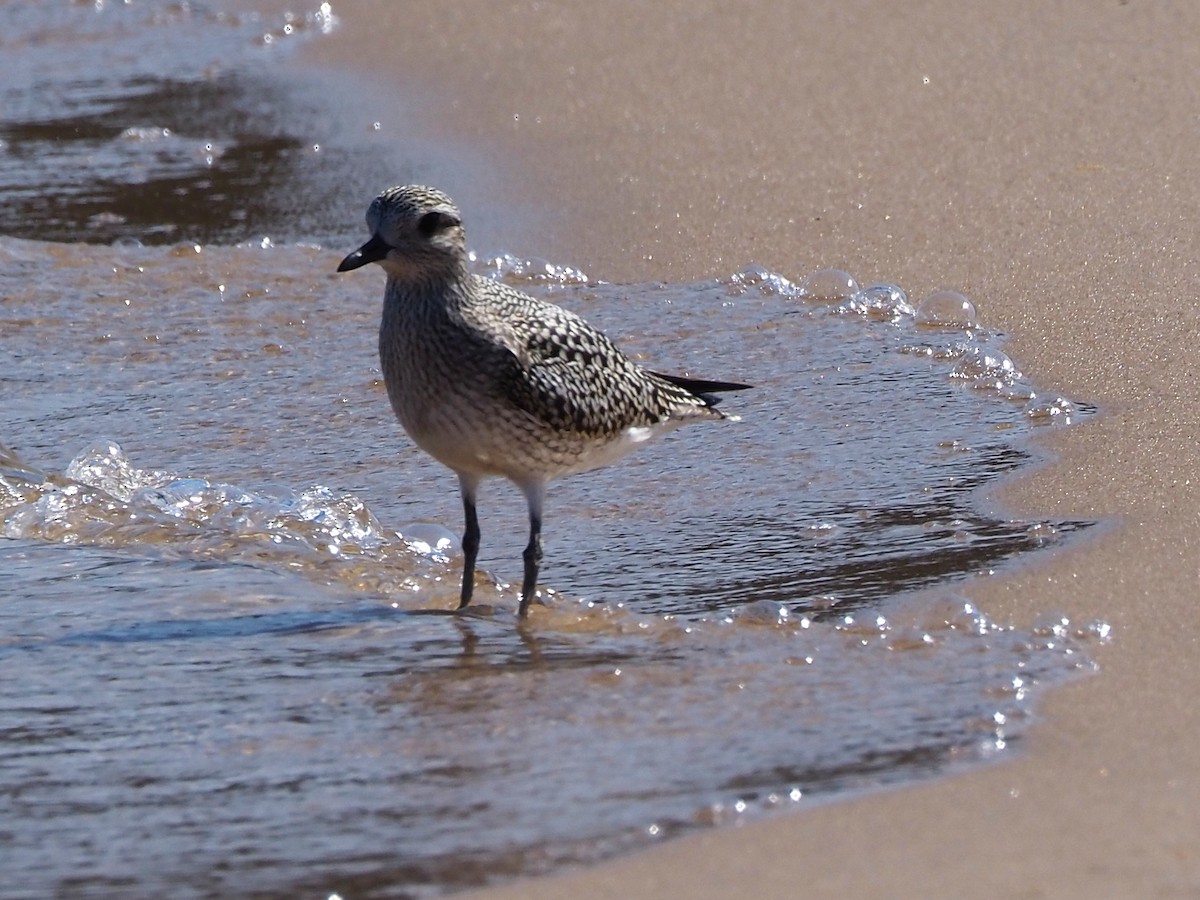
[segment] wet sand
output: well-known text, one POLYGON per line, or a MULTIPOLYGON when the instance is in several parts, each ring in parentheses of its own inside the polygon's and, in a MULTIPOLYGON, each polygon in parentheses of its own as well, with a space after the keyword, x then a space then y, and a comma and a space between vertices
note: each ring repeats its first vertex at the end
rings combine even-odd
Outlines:
POLYGON ((1200 63, 1200 7, 1189 3, 996 3, 981 8, 935 0, 916 11, 877 1, 734 5, 700 2, 670 9, 614 1, 481 6, 444 0, 396 6, 376 0, 341 0, 341 30, 311 48, 321 64, 358 71, 365 89, 380 91, 381 118, 493 157, 492 181, 445 187, 498 209, 511 202, 535 213, 513 220, 505 249, 570 263, 603 280, 693 279, 725 274, 753 261, 794 276, 835 264, 860 279, 897 281, 915 297, 942 286, 966 291, 989 323, 1010 332, 1009 351, 1036 381, 1101 406, 1101 417, 1042 439, 1052 462, 988 501, 1031 516, 1102 518, 1113 524, 1074 546, 971 585, 967 593, 994 618, 1026 622, 1045 612, 1111 622, 1115 641, 1098 655, 1102 671, 1044 698, 1041 723, 1011 761, 950 779, 694 836, 588 870, 492 891, 489 896, 810 896, 1037 897, 1152 896, 1194 892, 1200 882, 1199 658, 1193 616, 1200 581, 1199 394, 1192 360, 1200 314, 1193 299, 1200 256, 1195 142, 1200 103, 1192 76, 1200 63))

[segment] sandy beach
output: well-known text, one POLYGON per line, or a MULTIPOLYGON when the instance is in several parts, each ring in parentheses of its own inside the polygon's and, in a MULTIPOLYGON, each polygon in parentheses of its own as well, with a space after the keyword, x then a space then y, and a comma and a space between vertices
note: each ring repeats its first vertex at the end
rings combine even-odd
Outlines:
POLYGON ((1196 430, 1200 407, 1192 357, 1200 313, 1193 298, 1200 250, 1197 219, 1200 7, 1192 3, 1093 2, 894 5, 874 0, 845 2, 655 5, 605 0, 496 5, 340 0, 341 28, 307 54, 378 92, 381 119, 428 139, 471 148, 493 163, 485 180, 443 185, 463 201, 531 211, 508 222, 491 219, 472 242, 554 259, 608 281, 700 279, 757 263, 796 277, 825 266, 845 268, 862 282, 895 281, 916 297, 938 288, 961 289, 977 303, 984 321, 1009 333, 1008 351, 1035 381, 1100 407, 1102 414, 1079 427, 1043 432, 1049 463, 988 501, 1013 513, 1110 522, 1067 549, 970 585, 967 594, 994 618, 1026 623, 1047 612, 1111 623, 1114 641, 1098 653, 1101 671, 1042 698, 1040 723, 1012 760, 954 778, 689 837, 591 869, 487 892, 489 896, 586 898, 648 896, 1060 897, 1191 896, 1200 890, 1199 660, 1192 617, 1200 574, 1200 500, 1196 430))

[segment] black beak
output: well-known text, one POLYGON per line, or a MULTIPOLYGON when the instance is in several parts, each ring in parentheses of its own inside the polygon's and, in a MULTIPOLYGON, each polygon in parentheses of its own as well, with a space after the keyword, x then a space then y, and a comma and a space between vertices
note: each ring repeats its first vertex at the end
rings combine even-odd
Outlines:
POLYGON ((389 245, 378 236, 374 235, 358 249, 344 258, 336 269, 338 273, 354 270, 372 262, 376 262, 385 258, 390 249, 389 245))

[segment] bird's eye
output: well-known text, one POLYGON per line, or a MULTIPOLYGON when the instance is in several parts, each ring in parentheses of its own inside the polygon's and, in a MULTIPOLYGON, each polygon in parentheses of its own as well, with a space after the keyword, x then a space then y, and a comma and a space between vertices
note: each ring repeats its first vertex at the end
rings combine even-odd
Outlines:
POLYGON ((418 220, 417 227, 418 233, 424 238, 429 239, 442 230, 458 225, 459 221, 452 215, 435 211, 431 211, 422 215, 418 220))

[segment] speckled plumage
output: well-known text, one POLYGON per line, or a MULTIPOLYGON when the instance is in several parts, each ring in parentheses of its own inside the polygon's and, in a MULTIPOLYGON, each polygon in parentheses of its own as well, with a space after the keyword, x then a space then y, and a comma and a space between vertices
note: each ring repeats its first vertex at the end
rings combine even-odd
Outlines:
POLYGON ((651 437, 692 420, 721 419, 713 393, 747 387, 740 384, 692 380, 650 372, 633 362, 606 336, 569 311, 470 272, 460 212, 448 196, 430 187, 404 186, 387 189, 373 201, 366 216, 372 239, 342 261, 339 272, 377 261, 388 275, 379 340, 381 365, 390 400, 399 421, 418 446, 459 474, 467 525, 463 541, 465 560, 460 609, 470 603, 479 535, 474 498, 482 477, 504 476, 522 488, 529 503, 531 529, 520 608, 523 617, 534 594, 541 556, 540 531, 545 485, 550 479, 611 463, 651 437))

